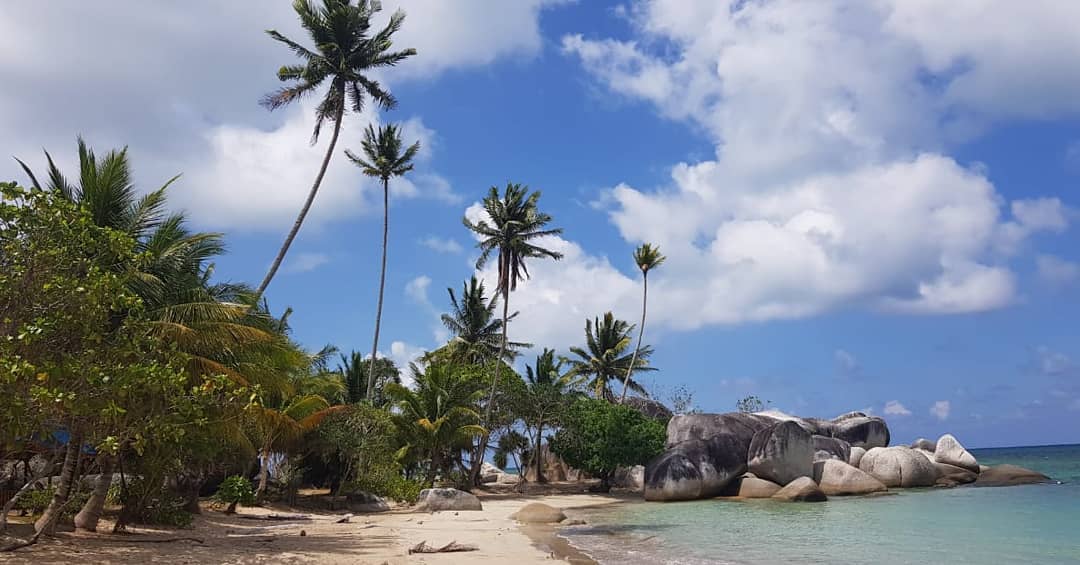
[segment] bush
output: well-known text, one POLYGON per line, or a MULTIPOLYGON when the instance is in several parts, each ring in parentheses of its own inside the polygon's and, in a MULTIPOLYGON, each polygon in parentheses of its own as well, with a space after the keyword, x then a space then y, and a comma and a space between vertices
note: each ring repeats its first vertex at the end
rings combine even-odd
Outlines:
POLYGON ((600 479, 602 490, 610 490, 610 480, 617 467, 644 464, 663 451, 666 438, 665 426, 629 407, 589 398, 580 398, 571 405, 563 417, 562 427, 550 441, 551 449, 569 465, 582 470, 600 479))
POLYGON ((408 479, 399 472, 394 472, 380 475, 371 475, 359 478, 350 485, 349 492, 355 492, 362 491, 394 500, 414 505, 418 499, 420 491, 426 486, 421 479, 408 479))
POLYGON ((114 496, 123 506, 124 521, 134 523, 185 528, 191 525, 193 517, 185 508, 186 502, 183 497, 159 484, 136 478, 127 485, 126 491, 122 488, 115 492, 111 487, 106 500, 114 496))
POLYGON ((227 505, 225 513, 234 513, 238 504, 242 504, 246 506, 252 506, 255 502, 255 498, 254 489, 251 483, 247 478, 240 476, 230 476, 223 481, 214 497, 215 501, 220 504, 227 505))
MULTIPOLYGON (((15 509, 26 512, 32 515, 39 515, 47 508, 56 491, 56 487, 51 486, 43 488, 37 488, 29 490, 22 495, 15 505, 15 509)), ((71 492, 68 500, 62 508, 61 517, 72 517, 83 507, 90 496, 90 491, 75 491, 71 492)))

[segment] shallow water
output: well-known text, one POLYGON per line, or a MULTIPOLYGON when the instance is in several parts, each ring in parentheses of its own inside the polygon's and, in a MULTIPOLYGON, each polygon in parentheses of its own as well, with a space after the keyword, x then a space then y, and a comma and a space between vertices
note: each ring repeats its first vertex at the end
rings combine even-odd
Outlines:
POLYGON ((565 529, 562 534, 602 563, 647 562, 657 564, 729 563, 750 565, 780 563, 869 563, 892 564, 919 563, 1080 563, 1080 445, 971 450, 981 464, 1009 463, 1035 469, 1063 483, 995 488, 922 489, 901 491, 896 495, 872 498, 835 497, 824 503, 786 503, 767 500, 737 501, 719 499, 679 503, 647 503, 620 505, 613 510, 598 510, 587 518, 590 526, 565 529))

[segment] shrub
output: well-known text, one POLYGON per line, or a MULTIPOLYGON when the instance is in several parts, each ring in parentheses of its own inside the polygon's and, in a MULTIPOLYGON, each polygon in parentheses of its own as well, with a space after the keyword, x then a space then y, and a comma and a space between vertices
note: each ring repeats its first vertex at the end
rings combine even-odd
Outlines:
MULTIPOLYGON (((194 517, 185 508, 186 502, 183 497, 160 484, 136 478, 127 484, 126 490, 121 487, 115 491, 111 488, 106 500, 113 497, 123 505, 122 515, 125 522, 132 523, 178 527, 189 527, 194 517)), ((114 484, 114 489, 120 486, 114 484)))
MULTIPOLYGON (((47 508, 56 490, 54 486, 42 488, 36 488, 29 490, 22 495, 16 503, 15 508, 33 515, 39 515, 47 508)), ((72 517, 84 506, 90 495, 88 491, 73 490, 63 508, 61 513, 61 517, 72 517)))
POLYGON ((361 491, 388 498, 400 502, 414 504, 418 499, 420 491, 426 486, 421 479, 408 479, 398 472, 389 473, 362 477, 351 483, 349 490, 353 492, 361 491))
POLYGON ((214 497, 215 501, 220 504, 227 505, 225 513, 230 514, 235 513, 238 504, 242 504, 246 506, 254 505, 255 501, 254 489, 251 483, 247 478, 240 476, 230 476, 223 481, 214 497))

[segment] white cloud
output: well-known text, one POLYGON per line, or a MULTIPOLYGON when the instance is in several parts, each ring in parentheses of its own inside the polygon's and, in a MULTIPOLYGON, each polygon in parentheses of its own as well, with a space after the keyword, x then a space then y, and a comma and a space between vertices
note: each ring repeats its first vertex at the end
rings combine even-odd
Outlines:
POLYGON ((1074 368, 1072 360, 1066 355, 1060 352, 1055 351, 1045 346, 1039 346, 1035 351, 1036 369, 1042 374, 1048 376, 1060 376, 1071 372, 1074 368))
POLYGON ((330 261, 330 257, 328 254, 315 252, 299 252, 293 255, 289 255, 286 260, 284 270, 290 273, 299 273, 308 272, 314 270, 330 261))
POLYGON ((834 362, 838 372, 842 375, 852 375, 859 372, 860 366, 857 358, 851 353, 843 349, 837 349, 834 353, 834 362))
POLYGON ((393 341, 391 344, 389 357, 401 371, 402 383, 406 386, 411 386, 413 382, 410 364, 417 361, 426 351, 424 348, 401 341, 393 341))
POLYGON ((405 287, 405 293, 410 299, 419 304, 426 305, 430 305, 427 292, 432 281, 431 278, 425 275, 421 275, 409 281, 405 287))
POLYGON ((1036 257, 1036 266, 1038 277, 1044 282, 1053 286, 1065 286, 1074 282, 1080 277, 1080 264, 1051 255, 1043 254, 1036 257))
POLYGON ((947 400, 940 400, 935 402, 929 409, 929 413, 941 421, 947 420, 950 414, 951 408, 951 403, 947 400))
POLYGON ((461 253, 463 249, 462 245, 455 240, 448 238, 442 238, 432 235, 420 240, 420 244, 439 253, 456 254, 461 253))
POLYGON ((903 404, 896 400, 891 400, 886 402, 883 409, 883 413, 886 415, 899 416, 909 416, 913 413, 906 408, 903 404))

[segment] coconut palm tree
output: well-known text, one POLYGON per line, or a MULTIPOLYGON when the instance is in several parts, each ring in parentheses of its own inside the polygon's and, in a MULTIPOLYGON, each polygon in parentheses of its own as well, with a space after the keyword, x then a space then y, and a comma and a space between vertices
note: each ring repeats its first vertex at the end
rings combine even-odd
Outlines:
POLYGON ((545 348, 541 354, 537 356, 534 364, 526 367, 526 388, 525 402, 520 411, 527 425, 535 429, 534 448, 532 452, 537 482, 546 482, 543 475, 542 448, 543 431, 546 425, 557 424, 556 414, 566 402, 566 396, 572 392, 573 376, 562 371, 565 360, 555 356, 554 350, 545 348))
MULTIPOLYGON (((381 179, 383 186, 384 219, 383 228, 381 269, 374 335, 371 359, 377 359, 378 344, 384 293, 388 243, 389 209, 389 189, 388 185, 390 178, 403 175, 413 168, 412 161, 421 146, 418 141, 403 150, 400 129, 394 125, 381 126, 377 133, 370 124, 365 132, 365 138, 362 144, 363 158, 346 149, 346 156, 362 170, 365 175, 381 179)), ((370 401, 374 390, 375 368, 374 362, 369 368, 367 392, 370 401)))
POLYGON ((644 243, 635 250, 634 255, 635 263, 643 274, 643 292, 642 313, 638 337, 633 356, 627 369, 626 373, 622 395, 620 399, 620 404, 625 402, 628 389, 628 385, 641 345, 645 325, 648 289, 647 278, 650 271, 663 263, 667 258, 660 253, 660 248, 649 243, 644 243))
MULTIPOLYGON (((529 277, 526 260, 536 258, 562 259, 562 254, 540 246, 536 242, 542 238, 562 234, 562 228, 545 229, 552 220, 550 215, 539 211, 537 203, 541 195, 540 191, 529 192, 528 187, 513 183, 508 183, 502 195, 493 185, 483 203, 487 218, 475 222, 463 217, 463 224, 481 238, 477 245, 481 253, 476 262, 476 269, 482 270, 494 254, 497 260, 498 270, 497 294, 502 298, 502 337, 497 359, 504 359, 507 348, 507 328, 509 320, 509 297, 519 282, 529 277)), ((485 412, 485 427, 489 424, 502 363, 497 363, 485 412)), ((472 469, 474 483, 478 478, 483 456, 486 450, 487 436, 483 436, 472 469)))
MULTIPOLYGON (((372 359, 364 359, 360 352, 352 351, 349 356, 341 354, 339 364, 336 370, 345 386, 345 403, 352 404, 368 399, 368 391, 367 378, 372 363, 372 359)), ((385 385, 392 382, 400 384, 401 380, 400 371, 391 359, 381 358, 374 361, 376 374, 375 389, 374 393, 371 397, 374 406, 385 406, 388 401, 384 392, 385 385)))
MULTIPOLYGON (((631 334, 633 326, 624 321, 616 319, 612 313, 608 312, 601 318, 586 321, 585 331, 586 337, 586 348, 571 347, 569 351, 577 357, 568 359, 571 375, 588 381, 587 387, 592 389, 596 398, 614 401, 614 397, 610 389, 610 383, 616 381, 628 372, 652 371, 656 368, 648 366, 648 360, 652 353, 651 346, 646 345, 639 348, 635 355, 626 353, 631 343, 631 334)), ((645 389, 631 378, 624 382, 632 390, 646 396, 645 389)))
MULTIPOLYGON (((452 336, 451 340, 447 345, 451 358, 466 363, 481 365, 495 359, 499 352, 503 323, 495 314, 498 296, 489 298, 485 295, 484 282, 473 276, 463 284, 460 300, 451 287, 447 289, 451 304, 451 312, 442 314, 441 320, 452 336)), ((531 343, 509 342, 503 361, 510 362, 516 354, 516 350, 532 347, 531 343)), ((519 314, 515 312, 508 315, 508 320, 512 320, 519 314)))
POLYGON ((380 108, 389 109, 397 105, 394 97, 377 82, 365 75, 372 70, 396 65, 416 53, 414 48, 392 51, 392 36, 400 29, 406 15, 401 11, 395 12, 382 30, 371 36, 371 20, 382 7, 378 0, 357 0, 356 5, 349 0, 322 0, 321 6, 317 6, 310 0, 294 0, 293 7, 316 49, 311 50, 272 29, 267 31, 271 38, 284 44, 300 59, 299 64, 285 65, 278 70, 278 79, 289 84, 264 97, 262 104, 271 110, 285 106, 315 91, 325 82, 329 82, 329 87, 316 109, 316 120, 311 143, 317 142, 322 126, 328 119, 334 124, 332 136, 313 184, 296 220, 287 235, 265 278, 256 290, 258 297, 263 294, 278 270, 311 207, 325 174, 339 136, 343 117, 348 108, 357 113, 362 110, 365 97, 370 97, 380 108))

